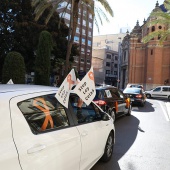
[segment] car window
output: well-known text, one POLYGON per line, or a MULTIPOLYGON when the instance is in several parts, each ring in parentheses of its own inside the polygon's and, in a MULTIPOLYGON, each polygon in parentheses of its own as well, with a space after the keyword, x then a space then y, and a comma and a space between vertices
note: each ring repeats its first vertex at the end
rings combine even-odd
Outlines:
POLYGON ((113 98, 117 99, 120 98, 120 92, 119 94, 118 89, 114 88, 112 90, 111 88, 111 93, 113 98))
POLYGON ((22 101, 17 104, 19 108, 23 114, 31 129, 33 133, 41 133, 46 131, 58 129, 60 128, 69 126, 69 122, 65 109, 57 100, 54 95, 46 95, 33 98, 22 101))
POLYGON ((82 108, 78 107, 79 97, 75 95, 72 96, 70 96, 70 102, 73 108, 74 113, 76 116, 78 124, 89 123, 94 122, 100 120, 101 120, 101 115, 99 109, 99 108, 92 103, 89 105, 87 105, 83 102, 82 106, 80 107, 82 108))
POLYGON ((102 90, 96 90, 96 94, 94 100, 103 99, 104 96, 103 95, 102 90))
POLYGON ((162 91, 169 91, 169 88, 168 87, 164 87, 163 86, 162 91))
POLYGON ((153 90, 155 92, 161 91, 161 87, 158 87, 153 90))

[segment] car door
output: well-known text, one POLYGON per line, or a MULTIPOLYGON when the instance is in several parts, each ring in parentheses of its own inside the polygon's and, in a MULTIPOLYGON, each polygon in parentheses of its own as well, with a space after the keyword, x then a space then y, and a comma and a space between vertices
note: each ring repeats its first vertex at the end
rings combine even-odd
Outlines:
POLYGON ((55 170, 59 169, 66 170, 70 169, 79 170, 79 167, 81 151, 80 135, 77 129, 73 124, 72 119, 67 109, 64 108, 56 99, 53 94, 39 93, 41 94, 30 94, 16 97, 10 100, 10 105, 12 122, 13 134, 14 139, 19 155, 19 159, 23 170, 55 170))
POLYGON ((152 95, 151 93, 152 97, 162 97, 162 92, 161 87, 158 87, 152 90, 152 95))
POLYGON ((88 107, 84 102, 81 108, 81 112, 82 116, 78 116, 76 115, 80 114, 79 109, 77 113, 77 106, 78 96, 71 96, 70 99, 72 105, 74 110, 75 115, 77 119, 78 124, 77 128, 80 134, 81 138, 82 147, 82 151, 80 167, 81 170, 88 169, 101 157, 104 151, 105 146, 107 138, 110 132, 109 129, 109 125, 108 121, 102 121, 99 109, 94 103, 91 103, 88 107))

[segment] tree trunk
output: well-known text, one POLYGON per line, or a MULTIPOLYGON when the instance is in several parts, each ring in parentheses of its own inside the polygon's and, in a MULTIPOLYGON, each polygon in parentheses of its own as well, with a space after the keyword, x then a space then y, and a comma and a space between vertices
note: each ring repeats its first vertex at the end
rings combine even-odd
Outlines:
POLYGON ((71 20, 69 33, 68 40, 67 50, 66 57, 66 63, 65 67, 64 78, 67 76, 68 72, 71 68, 70 67, 69 60, 70 56, 73 43, 75 34, 76 32, 78 17, 78 10, 79 0, 72 0, 72 11, 70 17, 71 15, 71 20), (71 38, 70 36, 71 34, 71 38))

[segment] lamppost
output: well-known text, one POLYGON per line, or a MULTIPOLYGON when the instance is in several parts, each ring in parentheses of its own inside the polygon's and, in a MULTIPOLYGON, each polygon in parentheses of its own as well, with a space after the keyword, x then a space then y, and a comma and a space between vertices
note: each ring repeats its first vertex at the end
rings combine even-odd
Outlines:
POLYGON ((120 82, 120 65, 121 51, 121 37, 117 38, 120 40, 118 46, 118 71, 117 84, 117 88, 119 88, 120 82))

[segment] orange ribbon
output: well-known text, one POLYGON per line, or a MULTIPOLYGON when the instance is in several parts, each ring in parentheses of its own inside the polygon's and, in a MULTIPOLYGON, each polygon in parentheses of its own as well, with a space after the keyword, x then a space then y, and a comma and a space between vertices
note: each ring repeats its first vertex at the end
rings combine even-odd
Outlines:
POLYGON ((130 104, 130 99, 128 97, 126 100, 126 107, 129 108, 130 104))
POLYGON ((117 113, 118 111, 118 102, 116 100, 115 105, 115 109, 117 113))
POLYGON ((50 114, 48 106, 46 104, 45 100, 42 98, 37 98, 33 101, 33 105, 39 109, 43 112, 44 112, 45 116, 45 119, 41 128, 42 130, 46 130, 46 129, 48 125, 48 123, 49 121, 52 129, 54 127, 53 120, 50 114), (40 102, 43 104, 43 107, 42 107, 37 103, 40 102))
POLYGON ((71 80, 71 76, 70 73, 67 77, 67 81, 69 84, 69 91, 71 89, 71 85, 74 84, 74 81, 71 80))
POLYGON ((88 75, 90 79, 94 81, 94 73, 93 72, 89 72, 88 75))

